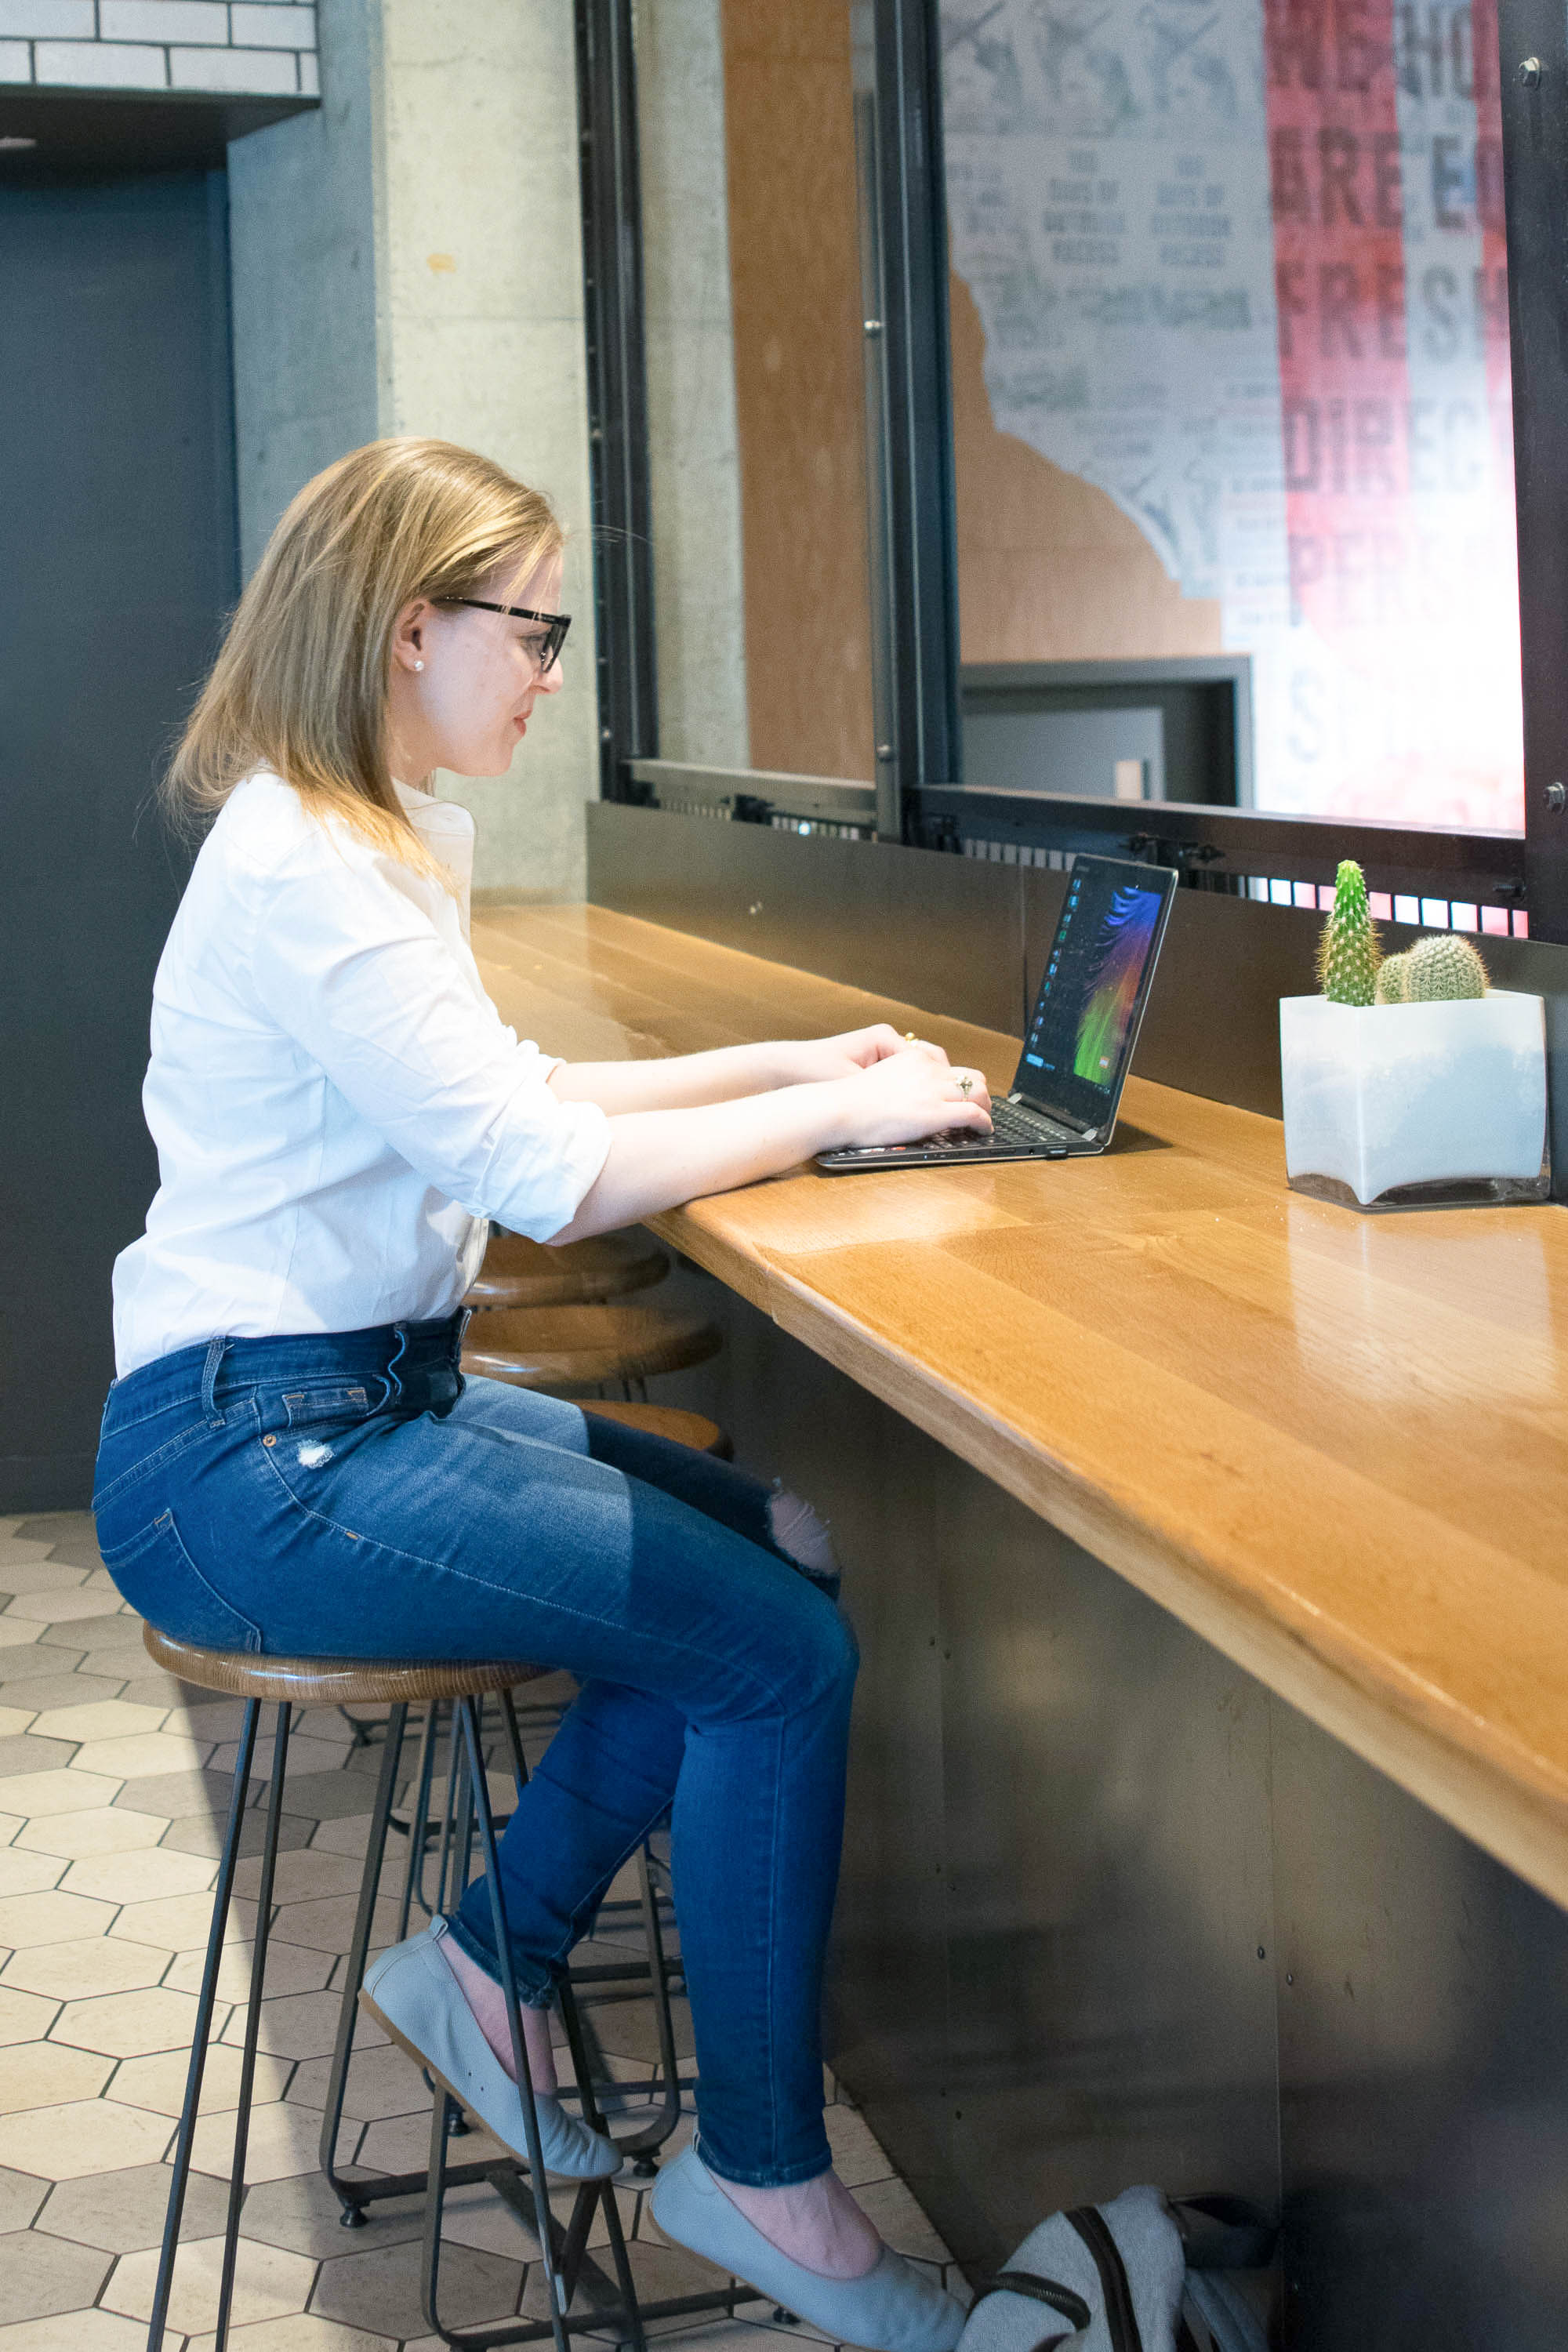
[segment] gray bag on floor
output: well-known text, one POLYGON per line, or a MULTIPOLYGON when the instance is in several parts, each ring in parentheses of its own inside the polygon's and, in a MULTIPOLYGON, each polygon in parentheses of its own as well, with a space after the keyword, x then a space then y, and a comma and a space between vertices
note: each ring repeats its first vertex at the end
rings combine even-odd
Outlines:
POLYGON ((1239 2200, 1217 2197, 1172 2202, 1156 2188, 1137 2186, 1103 2206, 1081 2207, 1052 2215, 1026 2238, 1005 2269, 984 2283, 970 2311, 958 2352, 1266 2352, 1263 2333, 1250 2307, 1222 2274, 1225 2270, 1258 2267, 1270 2259, 1273 2234, 1261 2215, 1239 2200))

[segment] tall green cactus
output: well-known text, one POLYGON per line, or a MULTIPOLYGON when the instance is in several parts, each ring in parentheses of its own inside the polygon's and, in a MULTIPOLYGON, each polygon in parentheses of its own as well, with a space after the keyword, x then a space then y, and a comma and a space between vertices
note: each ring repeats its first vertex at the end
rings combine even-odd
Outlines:
POLYGON ((1424 937, 1399 960, 1405 964, 1404 1001, 1413 1003, 1449 1001, 1479 998, 1487 992, 1487 971, 1479 952, 1462 937, 1448 932, 1424 937))
POLYGON ((1331 1002, 1358 1006, 1373 1005, 1380 955, 1375 930, 1371 920, 1363 873, 1357 861, 1346 859, 1339 863, 1334 904, 1323 929, 1319 947, 1319 975, 1323 995, 1331 1002))

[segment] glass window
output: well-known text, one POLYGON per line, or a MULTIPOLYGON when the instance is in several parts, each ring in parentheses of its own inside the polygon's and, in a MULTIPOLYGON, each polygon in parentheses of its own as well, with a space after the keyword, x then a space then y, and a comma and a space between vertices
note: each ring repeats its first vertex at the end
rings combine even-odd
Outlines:
POLYGON ((662 759, 868 782, 874 772, 867 551, 862 332, 851 13, 847 0, 639 0, 636 26, 660 750, 662 759))
MULTIPOLYGON (((1522 824, 1521 720, 1496 0, 943 0, 944 111, 952 263, 952 344, 964 664, 1174 664, 1250 656, 1253 800, 1266 809, 1500 829, 1522 824)), ((1111 726, 1093 756, 1122 794, 1158 782, 1158 764, 1129 722, 1111 726)), ((991 753, 966 724, 966 781, 991 753)), ((1079 719, 1094 717, 1092 686, 1074 692, 1079 719)))

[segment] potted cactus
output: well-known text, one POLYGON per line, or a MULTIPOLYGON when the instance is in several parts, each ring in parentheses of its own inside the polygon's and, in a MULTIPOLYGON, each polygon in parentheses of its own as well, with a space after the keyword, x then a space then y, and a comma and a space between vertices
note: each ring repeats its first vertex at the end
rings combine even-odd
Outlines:
POLYGON ((1412 1205, 1441 1196, 1499 1201, 1545 1197, 1546 1083, 1543 1000, 1490 988, 1478 950, 1458 933, 1429 934, 1398 955, 1383 956, 1359 865, 1348 860, 1339 866, 1335 899, 1320 944, 1321 995, 1282 999, 1280 1023, 1287 1174, 1295 1188, 1364 1207, 1412 1205))

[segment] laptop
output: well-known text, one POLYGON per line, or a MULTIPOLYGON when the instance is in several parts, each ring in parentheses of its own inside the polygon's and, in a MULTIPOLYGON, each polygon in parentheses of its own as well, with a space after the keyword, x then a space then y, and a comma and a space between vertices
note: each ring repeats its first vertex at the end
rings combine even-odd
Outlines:
POLYGON ((1096 1155, 1107 1150, 1178 880, 1175 870, 1094 856, 1079 856, 1074 863, 1011 1093, 993 1100, 994 1133, 986 1139, 959 1129, 913 1143, 841 1148, 817 1154, 816 1166, 831 1174, 892 1168, 1096 1155))

